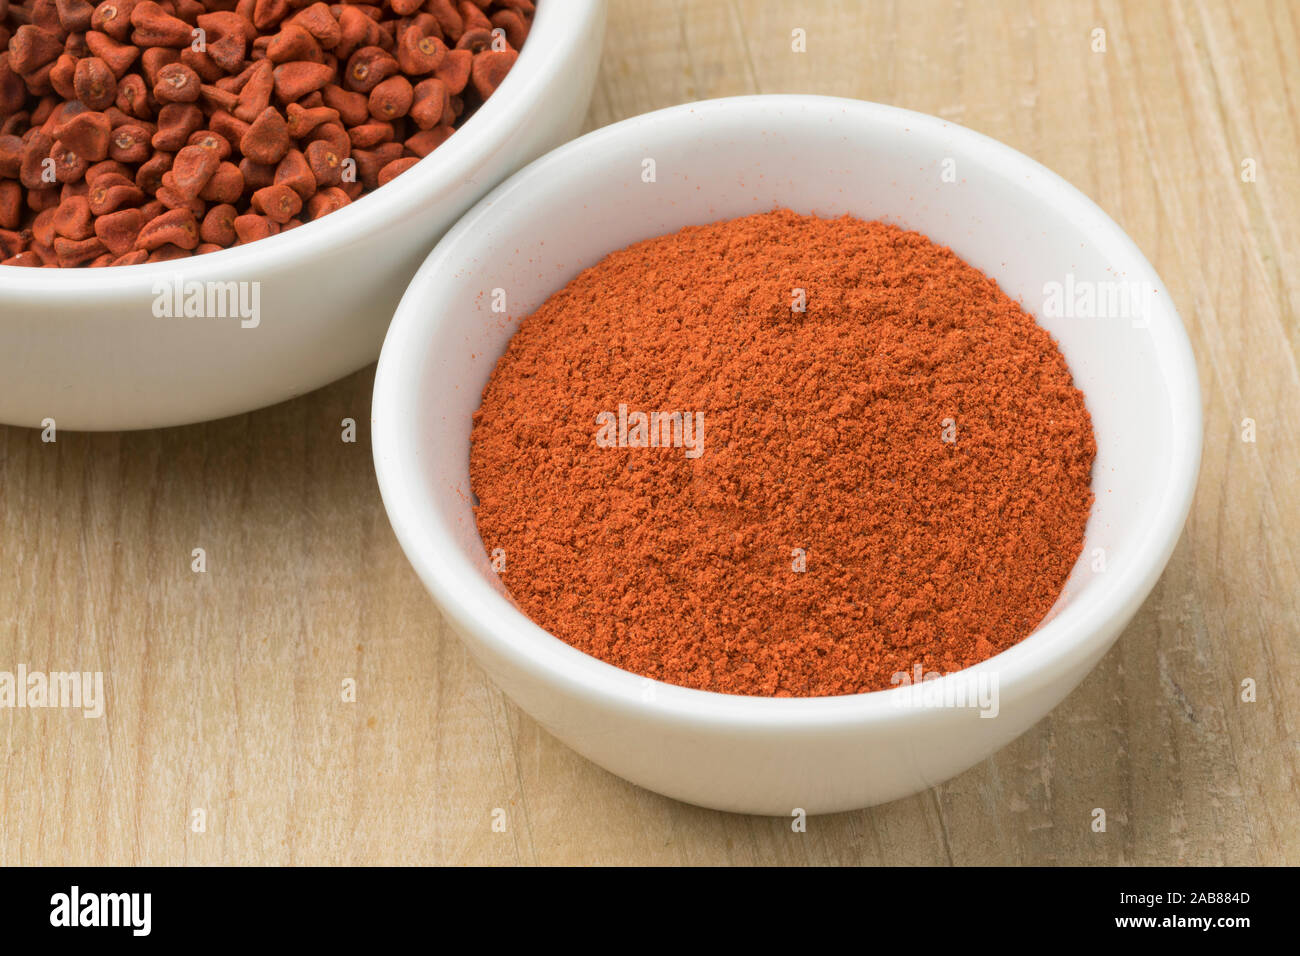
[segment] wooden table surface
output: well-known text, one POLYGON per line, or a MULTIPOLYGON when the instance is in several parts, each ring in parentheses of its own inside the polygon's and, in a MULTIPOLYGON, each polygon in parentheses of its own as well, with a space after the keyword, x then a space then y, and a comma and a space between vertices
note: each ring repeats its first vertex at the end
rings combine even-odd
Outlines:
POLYGON ((871 99, 939 115, 991 135, 1041 161, 1089 194, 1134 237, 1166 281, 1194 343, 1204 395, 1205 449, 1199 489, 1182 541, 1156 590, 1104 662, 1056 711, 1011 746, 945 785, 883 807, 813 819, 801 834, 786 820, 735 816, 686 806, 620 781, 559 744, 504 699, 450 634, 399 549, 380 504, 366 432, 373 368, 287 404, 206 425, 139 433, 60 435, 52 445, 28 428, 0 430, 0 670, 104 670, 108 713, 97 721, 62 710, 0 710, 0 864, 400 863, 1300 863, 1300 641, 1300 442, 1300 322, 1300 7, 1290 2, 934 2, 615 0, 589 128, 685 100, 746 93, 813 92, 871 99), (339 440, 343 417, 360 423, 355 444, 339 440), (793 29, 807 31, 807 53, 791 52, 793 29), (1092 831, 1094 807, 1107 809, 1107 832, 1092 831), (193 548, 205 549, 207 573, 191 571, 193 548), (1245 678, 1258 686, 1254 703, 1240 700, 1245 678), (341 700, 346 678, 357 681, 356 702, 341 700), (1256 442, 1243 441, 1242 419, 1255 420, 1256 442), (1105 52, 1093 51, 1096 29, 1105 29, 1105 52))

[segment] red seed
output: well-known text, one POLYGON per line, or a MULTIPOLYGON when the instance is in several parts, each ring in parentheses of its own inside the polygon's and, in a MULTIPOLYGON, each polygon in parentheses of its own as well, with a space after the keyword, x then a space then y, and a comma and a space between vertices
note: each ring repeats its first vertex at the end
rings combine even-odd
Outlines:
POLYGON ((346 88, 358 92, 368 93, 383 80, 399 72, 399 64, 393 56, 378 46, 366 46, 356 51, 348 61, 344 76, 344 84, 346 88))
POLYGON ((163 106, 158 115, 158 129, 151 141, 155 149, 171 152, 178 150, 185 145, 191 135, 203 126, 204 117, 201 109, 192 103, 170 103, 163 106))
POLYGON ((464 90, 469 80, 474 54, 467 50, 452 50, 446 56, 435 71, 435 76, 443 81, 451 95, 458 95, 464 90))
POLYGON ((131 35, 132 42, 141 47, 164 47, 181 48, 189 46, 193 39, 192 28, 182 20, 169 14, 157 3, 152 0, 143 0, 134 6, 130 15, 131 23, 134 29, 131 35))
POLYGON ((330 50, 337 46, 342 36, 342 32, 339 23, 325 3, 317 2, 297 13, 291 21, 307 30, 324 50, 330 50))
POLYGON ((181 149, 176 155, 169 174, 172 178, 172 186, 187 199, 195 199, 206 185, 221 163, 221 158, 216 148, 209 148, 197 145, 190 145, 181 149))
POLYGON ((382 187, 402 173, 413 167, 421 160, 417 157, 405 157, 391 161, 381 169, 378 176, 378 185, 382 187))
POLYGON ((67 148, 89 163, 105 159, 109 153, 112 130, 110 120, 103 112, 86 112, 75 116, 59 126, 57 133, 59 141, 67 148))
POLYGON ((11 38, 8 47, 9 61, 14 71, 20 75, 34 74, 39 68, 51 63, 63 52, 63 45, 57 34, 31 24, 25 24, 18 27, 11 38))
POLYGON ((62 267, 70 267, 84 265, 107 251, 102 241, 93 236, 78 241, 60 236, 54 239, 53 247, 58 265, 62 267))
POLYGON ((246 214, 237 217, 234 221, 234 226, 240 244, 255 241, 279 233, 279 225, 265 216, 253 214, 246 214))
POLYGON ((473 60, 471 73, 474 87, 479 96, 486 99, 492 95, 503 80, 517 59, 518 54, 514 50, 508 49, 500 52, 489 50, 476 54, 473 60))
POLYGON ((281 183, 270 185, 258 190, 253 195, 253 208, 260 211, 275 222, 283 224, 298 214, 302 207, 302 198, 288 185, 281 183))
POLYGON ((54 212, 53 221, 54 230, 60 236, 75 240, 83 240, 94 234, 93 217, 86 197, 71 197, 61 202, 54 212))
POLYGON ((238 202, 244 194, 245 188, 244 178, 238 166, 229 162, 222 162, 199 194, 199 198, 209 202, 229 204, 238 202))
POLYGON ((200 237, 204 243, 210 243, 222 247, 234 245, 239 239, 234 224, 238 214, 235 205, 225 203, 211 207, 204 218, 200 228, 200 237))
POLYGON ((85 35, 90 53, 108 66, 115 79, 120 80, 139 56, 140 52, 138 48, 129 44, 121 42, 104 33, 92 32, 85 35))
POLYGON ((131 31, 130 14, 137 0, 104 0, 95 7, 91 20, 91 30, 100 31, 115 40, 121 42, 127 39, 131 31))
POLYGON ((368 106, 371 115, 380 121, 392 121, 408 114, 411 107, 413 98, 413 89, 409 80, 403 76, 393 76, 379 83, 370 93, 368 106))
POLYGON ((97 217, 94 222, 94 234, 102 241, 109 252, 116 256, 122 256, 131 250, 144 223, 142 212, 136 208, 129 208, 97 217))
POLYGON ((438 37, 423 35, 414 27, 409 27, 402 34, 397 46, 396 56, 403 71, 409 75, 420 75, 430 73, 438 67, 448 52, 446 44, 438 37))
POLYGON ((124 163, 137 163, 145 161, 152 155, 151 136, 148 130, 140 124, 130 122, 113 130, 109 146, 109 156, 114 160, 124 163))
POLYGON ((300 60, 309 60, 317 63, 321 54, 321 49, 317 41, 305 27, 291 22, 283 25, 278 33, 271 38, 266 50, 267 58, 276 64, 300 60))
POLYGON ((182 63, 172 63, 160 68, 153 90, 154 96, 160 103, 194 103, 199 99, 202 80, 194 70, 182 63))
POLYGON ((193 249, 198 243, 198 227, 192 212, 187 209, 174 209, 160 215, 144 225, 136 241, 137 247, 150 251, 155 250, 164 245, 171 244, 183 249, 193 249))
POLYGON ((290 145, 290 140, 286 119, 273 107, 267 107, 252 123, 250 127, 240 140, 240 149, 245 157, 259 163, 270 164, 277 163, 287 151, 290 145))
POLYGON ((292 148, 281 161, 276 169, 274 183, 288 185, 305 201, 316 192, 317 184, 312 169, 303 152, 292 148))
POLYGON ((281 64, 273 70, 275 96, 282 102, 288 103, 299 99, 322 88, 334 78, 334 69, 326 64, 301 60, 281 64))
POLYGON ((136 264, 207 252, 285 231, 339 208, 407 170, 445 141, 466 109, 493 93, 507 73, 534 17, 531 0, 366 0, 337 4, 292 0, 0 0, 0 261, 12 264, 73 267, 136 264))

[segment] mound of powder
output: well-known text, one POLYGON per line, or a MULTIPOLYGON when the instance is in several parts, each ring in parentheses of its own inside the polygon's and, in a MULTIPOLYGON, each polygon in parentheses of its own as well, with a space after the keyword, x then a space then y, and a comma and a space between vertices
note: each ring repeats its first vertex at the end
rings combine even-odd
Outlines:
POLYGON ((480 535, 516 605, 552 635, 619 668, 674 684, 727 693, 772 696, 842 695, 888 688, 897 673, 952 672, 1004 651, 1031 633, 1055 602, 1082 548, 1095 446, 1089 413, 1052 338, 988 277, 921 234, 852 218, 820 219, 783 210, 684 230, 622 249, 579 275, 520 324, 485 389, 472 429, 471 480, 480 535))

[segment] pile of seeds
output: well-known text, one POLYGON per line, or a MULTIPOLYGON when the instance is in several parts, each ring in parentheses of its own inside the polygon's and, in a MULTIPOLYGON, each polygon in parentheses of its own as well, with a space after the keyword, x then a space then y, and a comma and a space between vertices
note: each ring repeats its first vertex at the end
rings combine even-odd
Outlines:
POLYGON ((134 264, 180 258, 264 238, 328 214, 401 174, 444 142, 462 119, 493 93, 515 61, 533 19, 532 0, 379 0, 378 4, 271 0, 134 0, 0 0, 0 261, 7 265, 72 267, 134 264))

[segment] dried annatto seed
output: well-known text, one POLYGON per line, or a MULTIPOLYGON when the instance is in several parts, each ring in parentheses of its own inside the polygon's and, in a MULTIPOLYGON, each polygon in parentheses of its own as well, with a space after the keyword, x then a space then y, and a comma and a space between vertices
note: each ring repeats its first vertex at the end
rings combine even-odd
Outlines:
POLYGON ((161 214, 143 226, 136 241, 138 247, 152 252, 163 245, 172 244, 184 249, 193 249, 198 243, 198 225, 192 212, 187 209, 175 209, 161 214))
POLYGON ((487 50, 474 56, 471 71, 471 77, 475 89, 482 98, 486 99, 493 94, 517 59, 517 53, 510 49, 502 51, 487 50))
POLYGON ((351 148, 351 140, 348 132, 341 124, 328 122, 322 124, 304 139, 308 142, 324 141, 329 143, 343 156, 349 155, 351 148))
POLYGON ((529 29, 529 24, 517 10, 508 8, 495 12, 490 19, 494 28, 501 29, 505 34, 508 45, 516 50, 521 48, 527 36, 529 29))
MULTIPOLYGON (((51 147, 49 156, 54 162, 54 170, 55 182, 63 184, 79 182, 92 161, 79 154, 69 145, 64 143, 60 140, 56 140, 51 147)), ((105 140, 105 156, 106 154, 106 138, 105 140)))
POLYGON ((412 27, 404 31, 397 45, 396 56, 402 71, 409 76, 416 76, 430 73, 438 67, 448 52, 447 45, 437 36, 421 35, 417 29, 412 27))
POLYGON ((234 227, 237 235, 238 243, 242 244, 265 238, 278 233, 279 225, 266 216, 249 213, 237 217, 234 221, 234 227))
POLYGON ((357 178, 366 188, 373 189, 378 187, 378 178, 380 170, 389 163, 400 158, 404 152, 403 144, 394 142, 380 144, 371 150, 359 149, 353 150, 352 157, 357 163, 357 178))
POLYGON ((497 90, 533 20, 532 0, 407 0, 334 4, 298 0, 0 0, 0 262, 33 266, 103 266, 158 262, 253 241, 328 214, 392 179, 443 144, 460 120, 497 90))
POLYGON ((150 195, 154 194, 162 184, 162 176, 170 169, 173 159, 173 154, 163 151, 156 151, 154 155, 137 169, 135 180, 137 186, 150 195))
POLYGON ((274 68, 273 73, 274 92, 278 100, 285 103, 296 101, 310 93, 321 89, 334 78, 335 70, 326 64, 300 60, 292 62, 282 63, 274 68))
POLYGON ((458 6, 458 11, 462 17, 465 32, 482 31, 490 31, 491 27, 490 21, 480 6, 467 0, 461 0, 458 6))
POLYGON ((176 62, 162 67, 158 72, 153 91, 155 98, 162 103, 193 103, 199 99, 202 80, 194 70, 182 63, 176 62))
POLYGON ((436 78, 431 78, 422 81, 414 87, 412 105, 409 111, 410 116, 421 130, 427 130, 442 124, 449 102, 449 97, 446 86, 442 81, 436 78))
POLYGON ((172 187, 187 199, 195 199, 206 185, 221 164, 221 158, 216 148, 196 145, 187 145, 176 154, 170 172, 172 187))
POLYGON ((344 84, 346 88, 357 92, 368 93, 381 82, 400 71, 400 66, 395 58, 381 47, 375 46, 367 46, 358 50, 349 58, 344 75, 344 84))
POLYGON ((307 145, 304 155, 315 179, 318 187, 337 185, 341 180, 342 162, 345 156, 327 141, 319 140, 307 145))
POLYGON ((113 130, 109 145, 109 157, 123 163, 140 163, 148 159, 154 153, 150 141, 152 134, 146 127, 137 123, 127 123, 113 130))
POLYGON ((143 50, 140 63, 140 72, 151 89, 158 83, 159 74, 163 67, 180 62, 180 50, 163 47, 151 47, 143 50))
POLYGON ((191 135, 203 126, 204 118, 201 108, 191 103, 169 103, 162 107, 158 115, 158 129, 151 141, 155 149, 171 152, 178 150, 186 143, 191 135))
POLYGON ((204 243, 210 243, 223 247, 234 245, 239 240, 234 224, 238 214, 236 206, 225 202, 209 209, 200 227, 200 237, 204 243))
POLYGON ((74 240, 59 236, 54 239, 53 247, 58 265, 62 267, 70 267, 84 265, 107 251, 103 243, 96 237, 92 236, 86 239, 74 240))
POLYGON ((143 77, 138 74, 130 73, 121 78, 118 82, 117 95, 115 101, 115 106, 124 113, 138 119, 151 119, 153 115, 149 102, 149 94, 143 77))
POLYGON ((140 53, 138 48, 128 43, 120 42, 107 34, 98 32, 86 33, 86 40, 90 53, 104 63, 113 75, 115 80, 121 79, 138 58, 140 53))
POLYGON ((291 22, 283 25, 278 33, 270 39, 266 49, 266 57, 276 64, 302 60, 320 62, 321 48, 314 36, 303 26, 291 22))
POLYGON ((421 158, 432 152, 445 141, 454 132, 454 128, 450 126, 437 126, 430 129, 422 130, 409 138, 405 142, 406 149, 421 158))
POLYGON ((369 115, 368 98, 366 94, 344 89, 334 84, 329 84, 322 91, 324 105, 337 111, 342 122, 347 125, 357 125, 366 121, 369 115))
POLYGON ((413 90, 411 83, 406 77, 398 75, 383 80, 371 90, 368 103, 369 113, 380 121, 391 121, 404 116, 408 113, 412 104, 413 90))
POLYGON ((378 182, 379 186, 385 185, 399 175, 412 167, 421 160, 417 157, 405 157, 394 160, 383 167, 378 174, 378 182))
POLYGON ((16 230, 22 225, 23 211, 23 193, 21 185, 15 180, 0 180, 0 229, 16 230))
POLYGON ((464 31, 465 25, 462 17, 451 0, 428 0, 424 6, 436 19, 442 32, 453 44, 464 31))
POLYGON ((317 219, 324 215, 337 210, 350 203, 350 198, 341 190, 336 187, 329 187, 315 193, 308 203, 308 212, 311 219, 317 219))
POLYGON ((395 129, 391 123, 372 120, 371 122, 354 127, 347 132, 353 148, 360 148, 367 149, 391 141, 395 138, 395 129))
POLYGON ((135 183, 121 176, 106 176, 97 180, 92 184, 87 196, 92 213, 97 216, 103 216, 121 208, 137 205, 145 199, 145 193, 135 183))
POLYGON ((64 200, 55 209, 52 222, 56 234, 69 239, 80 240, 88 238, 94 234, 93 216, 87 200, 84 196, 75 196, 64 200))
POLYGON ((461 50, 468 50, 473 53, 477 53, 489 49, 493 41, 493 36, 490 29, 482 27, 466 31, 457 42, 456 49, 461 50))
POLYGON ((131 41, 139 47, 170 47, 178 49, 189 46, 194 39, 191 26, 180 19, 167 13, 162 6, 152 0, 143 0, 133 7, 130 16, 132 26, 131 41))
POLYGON ((90 110, 103 110, 115 101, 117 93, 117 78, 108 64, 98 57, 87 57, 76 61, 73 84, 77 99, 90 110))
POLYGON ((310 165, 302 152, 296 149, 291 149, 277 166, 273 183, 286 185, 293 189, 304 201, 317 191, 317 183, 310 165))
POLYGON ((253 208, 276 222, 283 224, 298 214, 302 207, 302 198, 287 184, 280 183, 264 187, 253 194, 253 208))
POLYGON ((275 166, 270 164, 256 162, 246 157, 237 166, 244 183, 245 191, 249 195, 259 189, 272 184, 274 180, 275 166))
POLYGON ((313 108, 306 108, 295 103, 290 103, 287 107, 287 122, 289 135, 293 139, 301 139, 322 123, 327 122, 338 122, 340 117, 338 111, 327 106, 321 106, 313 108))
MULTIPOLYGON (((67 148, 89 163, 97 162, 106 158, 109 152, 111 135, 111 124, 107 116, 100 112, 86 112, 75 116, 60 125, 57 130, 58 139, 67 148)), ((62 180, 69 183, 74 180, 62 180)))
POLYGON ((101 32, 120 42, 127 40, 132 29, 130 19, 131 11, 138 0, 103 0, 93 11, 90 25, 92 30, 101 32))
POLYGON ((332 50, 337 46, 343 36, 338 20, 325 3, 317 2, 295 14, 291 22, 304 28, 310 33, 323 50, 332 50))
POLYGON ((468 50, 459 49, 450 51, 435 71, 435 76, 444 82, 452 95, 457 95, 464 91, 469 80, 474 54, 468 50))
POLYGON ((277 163, 284 155, 291 145, 287 122, 277 109, 268 106, 252 123, 239 142, 240 149, 245 157, 256 162, 267 164, 277 163))
POLYGON ((31 24, 25 24, 18 27, 9 42, 8 50, 10 63, 14 71, 20 75, 34 74, 39 68, 52 63, 63 51, 63 44, 56 33, 31 24))
POLYGON ((210 129, 201 129, 192 134, 187 142, 187 146, 196 146, 215 152, 220 159, 225 159, 231 155, 232 149, 229 140, 220 134, 210 129))
POLYGON ((238 166, 228 161, 222 161, 199 194, 199 198, 205 201, 223 204, 232 204, 238 202, 245 192, 244 178, 238 166))
POLYGON ((110 253, 119 257, 130 251, 134 246, 138 235, 144 223, 143 214, 139 208, 128 208, 99 216, 94 220, 94 232, 110 253))

